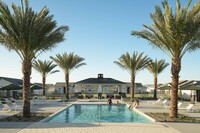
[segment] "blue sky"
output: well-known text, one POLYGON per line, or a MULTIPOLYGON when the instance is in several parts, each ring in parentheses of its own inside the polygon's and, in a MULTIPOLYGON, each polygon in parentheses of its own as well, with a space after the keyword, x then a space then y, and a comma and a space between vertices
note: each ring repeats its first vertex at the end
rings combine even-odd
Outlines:
MULTIPOLYGON (((171 75, 170 70, 171 64, 170 58, 163 52, 158 49, 154 49, 149 45, 147 41, 133 37, 130 34, 132 30, 139 30, 143 29, 142 25, 145 24, 151 25, 152 22, 149 14, 154 11, 155 5, 161 5, 161 0, 61 0, 57 1, 53 0, 30 0, 30 4, 34 10, 38 11, 46 5, 49 9, 51 14, 53 14, 55 19, 59 25, 68 25, 70 29, 65 35, 66 39, 65 41, 61 43, 54 49, 41 54, 38 58, 41 59, 46 59, 50 60, 48 56, 55 56, 57 53, 72 52, 84 58, 87 65, 75 70, 70 73, 70 81, 74 82, 91 77, 96 77, 98 73, 103 73, 105 77, 111 77, 126 82, 130 82, 130 75, 112 62, 116 60, 123 54, 127 52, 132 53, 135 51, 141 52, 153 59, 165 59, 170 65, 164 72, 159 75, 159 83, 171 82, 171 75)), ((0 45, 1 68, 0 75, 1 76, 17 78, 22 78, 21 67, 21 60, 15 52, 10 52, 0 45)), ((199 68, 200 64, 199 60, 200 50, 193 53, 189 53, 185 55, 182 61, 182 69, 180 73, 180 80, 199 80, 200 76, 200 72, 199 68)), ((144 84, 153 84, 153 76, 146 69, 138 73, 136 77, 136 82, 140 82, 144 84)), ((47 76, 47 83, 64 82, 64 75, 62 71, 58 73, 47 76)), ((41 75, 34 70, 33 69, 31 77, 32 77, 31 82, 41 82, 41 75)), ((21 0, 4 0, 9 6, 12 2, 19 4, 21 0)), ((175 0, 169 0, 169 2, 174 8, 175 4, 175 0)), ((180 0, 184 6, 187 2, 187 0, 180 0)), ((198 0, 193 0, 194 4, 198 0)), ((57 70, 61 70, 58 66, 57 70)))

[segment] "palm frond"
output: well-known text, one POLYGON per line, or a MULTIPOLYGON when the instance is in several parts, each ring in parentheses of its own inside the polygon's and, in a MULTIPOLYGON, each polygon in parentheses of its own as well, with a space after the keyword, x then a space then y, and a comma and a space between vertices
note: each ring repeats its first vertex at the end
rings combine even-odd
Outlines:
POLYGON ((151 59, 146 56, 143 56, 143 53, 138 54, 138 52, 133 52, 132 56, 130 56, 130 55, 128 52, 122 55, 121 56, 118 60, 119 61, 115 61, 113 62, 119 66, 119 67, 128 71, 131 76, 135 76, 139 71, 144 69, 148 65, 151 60, 151 59))
POLYGON ((85 59, 76 55, 73 53, 69 53, 69 54, 65 52, 66 53, 61 54, 57 54, 56 57, 51 57, 53 56, 49 57, 63 70, 65 74, 68 73, 68 74, 73 70, 78 68, 84 65, 85 65, 87 64, 83 62, 85 59))
POLYGON ((0 32, 0 43, 4 46, 10 50, 13 50, 17 52, 23 60, 27 56, 31 55, 33 59, 37 54, 50 49, 56 46, 56 45, 64 40, 64 35, 68 28, 67 26, 62 26, 58 27, 56 22, 57 21, 53 20, 53 15, 49 15, 49 10, 45 7, 38 13, 34 11, 33 11, 31 7, 29 7, 29 3, 28 0, 21 0, 21 6, 17 6, 13 2, 12 7, 13 12, 11 12, 7 5, 1 1, 0 4, 0 25, 2 29, 0 32))
POLYGON ((153 21, 152 26, 144 25, 145 30, 139 31, 132 31, 131 35, 135 36, 136 37, 142 38, 150 42, 148 43, 154 47, 154 48, 158 48, 162 50, 166 53, 172 58, 175 57, 182 58, 184 54, 188 51, 192 51, 200 48, 200 43, 198 37, 194 37, 199 35, 200 23, 200 1, 197 2, 193 7, 189 8, 191 4, 191 0, 189 0, 187 5, 185 7, 181 8, 180 0, 177 0, 176 3, 175 14, 173 14, 172 8, 169 4, 166 0, 162 2, 163 7, 163 11, 160 6, 155 6, 155 12, 151 13, 151 17, 152 21, 153 21))
POLYGON ((60 71, 58 70, 54 70, 53 72, 53 69, 58 65, 53 64, 53 61, 49 61, 45 60, 44 61, 40 60, 35 60, 33 63, 33 68, 37 71, 43 76, 45 77, 49 74, 55 73, 60 71))
POLYGON ((165 60, 159 60, 159 62, 156 58, 153 62, 152 60, 147 67, 147 68, 149 71, 151 73, 155 76, 157 77, 169 64, 170 63, 166 63, 165 60))

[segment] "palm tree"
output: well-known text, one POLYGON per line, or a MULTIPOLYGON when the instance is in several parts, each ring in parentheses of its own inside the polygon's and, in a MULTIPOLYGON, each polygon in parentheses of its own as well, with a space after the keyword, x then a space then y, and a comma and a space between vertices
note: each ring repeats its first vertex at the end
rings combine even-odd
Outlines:
POLYGON ((65 76, 66 88, 65 86, 66 99, 69 100, 69 75, 71 71, 80 67, 81 66, 85 65, 87 64, 83 62, 85 59, 76 55, 73 53, 69 53, 69 54, 65 52, 66 53, 61 54, 57 54, 55 58, 51 56, 50 58, 54 61, 55 61, 58 66, 63 70, 65 76))
POLYGON ((49 11, 45 6, 41 11, 37 13, 33 11, 29 4, 28 0, 24 0, 25 3, 21 0, 21 6, 16 6, 13 2, 12 7, 13 12, 9 10, 10 8, 4 3, 0 0, 0 24, 1 28, 0 33, 0 43, 8 49, 16 52, 20 56, 22 64, 23 84, 23 113, 24 117, 28 117, 31 115, 30 110, 30 79, 32 67, 32 63, 35 58, 42 52, 50 49, 56 46, 57 43, 64 41, 64 34, 69 28, 66 26, 57 27, 56 21, 53 20, 53 16, 49 15, 49 11))
POLYGON ((134 93, 135 81, 136 75, 139 71, 144 69, 149 64, 151 60, 146 56, 143 57, 143 53, 138 54, 138 52, 134 52, 132 56, 127 52, 126 54, 121 55, 121 56, 118 60, 120 61, 114 61, 115 65, 116 64, 123 69, 127 70, 131 76, 131 96, 130 101, 132 101, 134 97, 134 93))
POLYGON ((157 58, 156 60, 151 62, 147 67, 147 68, 151 74, 152 73, 154 76, 154 99, 157 99, 157 80, 158 76, 169 64, 164 61, 166 60, 161 60, 157 61, 157 58))
POLYGON ((178 97, 178 91, 179 73, 181 69, 181 60, 184 55, 187 51, 192 51, 196 50, 200 48, 199 38, 200 18, 200 1, 197 2, 193 7, 189 8, 191 3, 191 0, 189 0, 188 4, 182 8, 181 9, 180 0, 176 0, 176 10, 173 15, 172 7, 168 5, 168 1, 166 1, 162 2, 163 7, 164 9, 162 13, 162 9, 158 6, 155 6, 155 13, 151 13, 151 18, 153 22, 152 26, 145 25, 143 26, 147 29, 140 31, 133 31, 132 34, 133 36, 140 37, 149 41, 152 46, 158 48, 162 50, 169 55, 172 61, 171 69, 172 79, 171 96, 169 117, 173 118, 177 117, 178 111, 177 107, 178 97))
POLYGON ((44 97, 46 93, 45 92, 45 88, 46 78, 48 74, 52 74, 60 71, 58 70, 51 71, 58 65, 53 64, 53 61, 49 61, 45 60, 44 61, 40 60, 35 60, 33 63, 33 68, 41 74, 42 78, 42 85, 43 91, 43 95, 44 97))

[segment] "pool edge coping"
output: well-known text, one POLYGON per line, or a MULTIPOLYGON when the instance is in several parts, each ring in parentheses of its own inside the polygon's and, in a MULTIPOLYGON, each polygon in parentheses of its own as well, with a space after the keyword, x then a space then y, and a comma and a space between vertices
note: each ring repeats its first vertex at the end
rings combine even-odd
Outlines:
POLYGON ((38 122, 39 123, 43 123, 50 119, 50 118, 60 112, 73 105, 73 103, 71 103, 67 105, 63 108, 57 111, 45 118, 38 122))
MULTIPOLYGON (((149 119, 154 123, 159 122, 157 120, 151 117, 143 112, 136 108, 131 109, 133 110, 140 114, 149 119)), ((131 106, 128 104, 127 104, 126 103, 127 107, 131 106)))

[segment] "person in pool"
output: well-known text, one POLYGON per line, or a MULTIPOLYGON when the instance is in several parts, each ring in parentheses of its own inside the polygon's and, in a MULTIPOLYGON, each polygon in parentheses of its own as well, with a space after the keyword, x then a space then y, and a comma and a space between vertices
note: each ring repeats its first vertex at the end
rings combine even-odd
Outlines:
POLYGON ((108 100, 108 104, 110 104, 111 106, 112 102, 111 96, 108 100))
POLYGON ((128 109, 137 108, 138 108, 139 104, 139 100, 138 99, 134 99, 134 103, 130 105, 129 105, 128 109))
POLYGON ((121 103, 119 102, 118 100, 116 103, 117 105, 121 103))

